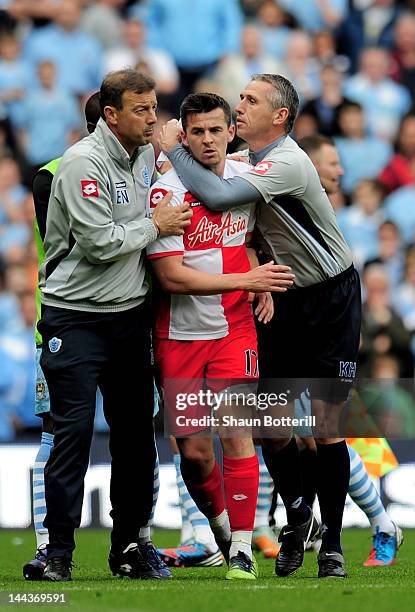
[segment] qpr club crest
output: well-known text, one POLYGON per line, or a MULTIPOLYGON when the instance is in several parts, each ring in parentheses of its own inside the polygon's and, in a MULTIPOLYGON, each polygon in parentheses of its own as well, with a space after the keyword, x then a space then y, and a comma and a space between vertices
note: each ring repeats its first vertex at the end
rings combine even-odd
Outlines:
POLYGON ((60 350, 62 343, 62 339, 55 337, 54 337, 50 339, 48 344, 50 352, 52 353, 56 353, 60 350))
POLYGON ((148 169, 146 165, 145 165, 142 171, 142 175, 143 181, 145 186, 148 187, 150 186, 150 178, 148 169))

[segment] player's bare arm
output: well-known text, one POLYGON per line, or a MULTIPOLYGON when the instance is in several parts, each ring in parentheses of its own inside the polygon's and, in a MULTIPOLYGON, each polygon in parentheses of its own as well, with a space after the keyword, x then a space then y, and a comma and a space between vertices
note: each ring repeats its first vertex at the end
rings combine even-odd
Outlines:
POLYGON ((164 257, 152 260, 155 272, 164 290, 169 293, 199 295, 212 295, 237 291, 251 291, 255 293, 268 292, 285 292, 293 283, 294 276, 288 266, 277 265, 272 262, 257 267, 245 273, 229 274, 213 274, 192 269, 183 265, 183 256, 179 255, 164 257))

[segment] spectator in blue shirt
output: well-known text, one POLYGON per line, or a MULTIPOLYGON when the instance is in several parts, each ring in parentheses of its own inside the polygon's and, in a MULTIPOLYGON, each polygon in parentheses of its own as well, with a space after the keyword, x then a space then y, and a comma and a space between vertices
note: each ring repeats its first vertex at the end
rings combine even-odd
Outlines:
POLYGON ((18 302, 16 297, 8 288, 6 282, 6 264, 4 258, 0 256, 0 338, 9 330, 19 329, 21 321, 18 302))
POLYGON ((278 4, 293 15, 303 29, 312 32, 328 29, 335 29, 345 17, 347 13, 348 5, 348 0, 278 0, 278 4))
POLYGON ((286 25, 286 14, 274 0, 265 0, 259 6, 256 18, 256 22, 261 38, 264 52, 274 56, 280 60, 284 60, 289 39, 292 33, 292 29, 286 25))
POLYGON ((34 327, 37 316, 35 297, 32 292, 25 292, 19 296, 20 308, 22 319, 22 326, 19 332, 15 334, 14 340, 16 344, 19 343, 20 351, 15 356, 16 367, 19 369, 19 393, 15 407, 15 428, 23 432, 29 429, 40 429, 40 422, 38 416, 35 415, 34 404, 34 392, 36 380, 35 349, 34 327))
POLYGON ((302 112, 314 116, 318 123, 318 132, 328 136, 332 136, 338 132, 337 119, 337 109, 344 100, 342 89, 343 74, 332 64, 328 64, 322 68, 320 72, 321 90, 320 95, 308 101, 302 108, 302 112))
POLYGON ((21 318, 17 299, 7 290, 6 279, 6 267, 4 262, 0 257, 0 373, 0 443, 12 441, 15 435, 13 424, 13 420, 14 416, 20 396, 18 392, 19 374, 15 358, 18 353, 18 346, 14 345, 13 334, 18 333, 21 328, 21 318))
POLYGON ((195 82, 200 78, 205 76, 216 67, 219 60, 224 56, 238 50, 242 23, 242 14, 238 0, 177 0, 173 2, 169 0, 148 0, 148 18, 149 46, 166 50, 174 59, 179 69, 181 78, 181 87, 180 96, 182 97, 191 91, 195 82))
POLYGON ((361 179, 366 178, 376 178, 389 161, 393 151, 389 143, 374 136, 367 135, 363 110, 361 105, 355 102, 345 101, 339 106, 337 119, 341 135, 335 139, 341 162, 345 172, 341 184, 343 190, 347 195, 351 195, 361 179))
POLYGON ((358 69, 359 58, 362 51, 365 47, 373 45, 391 49, 393 45, 394 35, 394 26, 398 15, 401 10, 396 0, 372 0, 369 2, 357 2, 353 0, 349 2, 349 9, 341 24, 338 28, 336 34, 338 45, 338 51, 349 56, 351 63, 351 69, 353 73, 358 69))
POLYGON ((103 78, 102 57, 103 50, 98 41, 87 33, 82 31, 79 26, 80 20, 80 11, 79 0, 60 0, 59 9, 56 13, 55 23, 36 30, 29 35, 24 46, 24 54, 35 70, 39 62, 52 59, 58 70, 59 87, 73 94, 82 96, 98 89, 103 78))
POLYGON ((0 35, 0 106, 4 108, 5 113, 13 124, 15 120, 30 81, 30 72, 28 64, 21 59, 20 52, 20 46, 16 35, 10 32, 7 32, 0 35))
POLYGON ((283 64, 284 68, 282 74, 291 81, 298 93, 300 98, 300 104, 303 105, 305 101, 312 99, 319 95, 321 87, 320 80, 320 66, 313 53, 313 41, 309 34, 299 30, 294 30, 289 40, 286 57, 283 64))
POLYGON ((258 29, 253 25, 247 25, 242 29, 241 44, 241 51, 236 54, 231 54, 224 58, 215 74, 215 81, 219 86, 224 98, 228 101, 231 107, 235 107, 240 101, 240 93, 253 74, 264 73, 271 73, 276 74, 281 73, 283 66, 275 57, 263 52, 261 44, 261 38, 258 29))
POLYGON ((365 262, 377 256, 378 252, 378 230, 383 218, 381 207, 385 193, 385 189, 381 183, 374 179, 364 179, 358 183, 355 191, 351 206, 343 208, 337 215, 338 222, 343 234, 352 250, 355 264, 361 269, 365 262))
POLYGON ((390 220, 386 220, 381 223, 378 232, 378 256, 365 263, 365 268, 373 263, 381 263, 388 272, 390 283, 394 293, 402 279, 404 267, 404 255, 402 246, 402 242, 398 226, 390 220))
POLYGON ((24 213, 24 205, 28 192, 22 185, 18 166, 16 162, 10 158, 0 159, 0 252, 5 258, 9 257, 11 251, 15 246, 26 247, 30 240, 32 233, 25 220, 24 213))
POLYGON ((16 370, 15 365, 11 358, 9 351, 3 345, 4 339, 0 334, 0 369, 1 373, 0 382, 0 443, 11 442, 15 436, 15 432, 13 426, 13 404, 11 400, 16 381, 16 370))
POLYGON ((398 226, 402 236, 403 241, 407 244, 415 242, 415 186, 409 185, 396 190, 385 199, 384 205, 386 218, 392 221, 398 226))
POLYGON ((56 71, 54 64, 50 61, 42 61, 38 68, 38 74, 42 89, 32 92, 26 97, 19 121, 19 126, 22 131, 22 138, 25 155, 29 163, 34 167, 44 164, 49 160, 60 156, 68 146, 74 143, 80 136, 79 130, 81 121, 79 109, 76 100, 69 94, 55 85, 56 71))
POLYGON ((367 49, 362 52, 359 72, 347 80, 344 85, 344 92, 346 97, 360 103, 365 110, 369 132, 373 135, 391 140, 396 137, 399 126, 400 120, 409 110, 411 106, 411 96, 405 87, 393 81, 388 75, 390 64, 390 55, 385 49, 372 47, 367 49))

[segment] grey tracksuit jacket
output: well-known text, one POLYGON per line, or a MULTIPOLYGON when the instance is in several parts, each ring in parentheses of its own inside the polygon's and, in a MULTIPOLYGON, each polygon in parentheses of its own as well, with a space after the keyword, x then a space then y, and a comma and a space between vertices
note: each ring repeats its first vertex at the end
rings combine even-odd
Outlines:
POLYGON ((49 203, 45 238, 44 242, 45 260, 40 272, 41 302, 46 305, 84 311, 113 312, 127 310, 143 302, 147 289, 143 259, 145 247, 157 237, 156 228, 150 219, 145 218, 146 202, 150 185, 155 176, 154 150, 150 144, 139 148, 132 159, 101 118, 94 133, 72 146, 65 154, 53 181, 49 203))

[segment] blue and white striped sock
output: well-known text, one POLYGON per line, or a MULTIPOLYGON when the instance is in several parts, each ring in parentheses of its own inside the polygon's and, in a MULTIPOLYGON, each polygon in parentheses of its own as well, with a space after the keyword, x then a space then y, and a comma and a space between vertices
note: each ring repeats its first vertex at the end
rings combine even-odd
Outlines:
POLYGON ((179 501, 182 514, 182 522, 181 543, 191 541, 203 544, 211 553, 215 552, 218 548, 208 520, 200 511, 191 497, 183 480, 180 469, 180 454, 174 454, 174 460, 176 471, 176 479, 179 495, 179 501))
POLYGON ((34 522, 37 545, 37 548, 47 545, 49 541, 48 530, 42 525, 46 515, 45 485, 44 482, 44 469, 50 455, 53 445, 54 435, 49 433, 43 432, 41 436, 41 443, 35 461, 33 472, 32 495, 32 499, 34 522))
POLYGON ((156 451, 156 460, 154 470, 153 493, 153 503, 150 518, 146 526, 140 528, 139 535, 139 543, 144 544, 151 541, 151 531, 154 519, 155 510, 157 502, 160 485, 159 474, 159 460, 157 450, 156 451))
POLYGON ((257 445, 256 450, 259 462, 259 485, 254 527, 257 528, 264 527, 268 527, 268 517, 271 505, 274 486, 273 481, 268 471, 264 461, 261 447, 257 445))
POLYGON ((367 471, 363 461, 358 453, 349 445, 347 445, 350 459, 350 477, 348 493, 352 499, 363 511, 369 520, 374 534, 378 526, 380 531, 391 535, 395 535, 395 527, 385 510, 378 492, 367 471))
POLYGON ((194 536, 191 522, 190 522, 185 505, 189 495, 181 474, 180 467, 181 459, 179 453, 175 453, 173 458, 176 472, 176 482, 179 498, 179 504, 182 520, 180 539, 180 544, 182 545, 194 540, 194 536))

